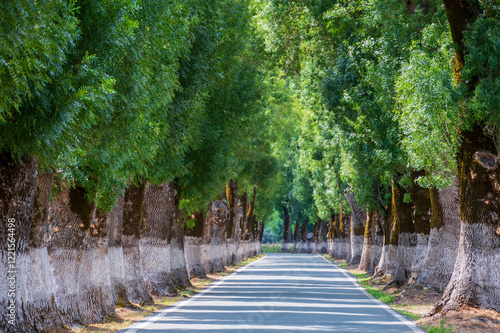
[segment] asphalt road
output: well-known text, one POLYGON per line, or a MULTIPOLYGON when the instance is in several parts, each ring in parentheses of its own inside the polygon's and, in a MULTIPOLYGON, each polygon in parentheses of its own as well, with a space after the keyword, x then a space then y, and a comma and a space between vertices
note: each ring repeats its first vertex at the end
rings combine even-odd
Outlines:
POLYGON ((229 332, 280 332, 284 333, 293 332, 422 332, 406 318, 370 296, 360 287, 351 276, 319 255, 272 254, 240 269, 223 279, 212 284, 200 293, 161 311, 119 332, 126 333, 192 332, 200 333, 229 332))

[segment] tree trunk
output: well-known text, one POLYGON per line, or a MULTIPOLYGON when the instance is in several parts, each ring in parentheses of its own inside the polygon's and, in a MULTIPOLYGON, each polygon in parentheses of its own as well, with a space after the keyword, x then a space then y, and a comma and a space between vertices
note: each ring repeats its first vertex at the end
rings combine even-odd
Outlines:
POLYGON ((89 204, 86 190, 80 187, 70 188, 68 183, 60 181, 57 185, 60 192, 50 204, 50 216, 48 249, 55 288, 55 297, 63 319, 67 325, 76 323, 81 324, 100 322, 107 316, 115 313, 115 307, 109 269, 110 265, 108 254, 108 220, 101 210, 96 216, 95 204, 89 204))
POLYGON ((258 241, 260 233, 259 228, 259 224, 257 220, 255 213, 253 216, 253 225, 252 244, 252 248, 251 255, 254 256, 258 254, 258 241))
POLYGON ((249 236, 247 231, 248 225, 247 213, 248 211, 248 202, 247 193, 246 192, 240 197, 241 211, 241 216, 240 237, 241 241, 240 246, 240 260, 244 259, 244 258, 248 257, 248 238, 249 236))
POLYGON ((306 219, 300 226, 300 233, 299 242, 300 240, 299 247, 299 253, 306 253, 308 252, 307 243, 307 230, 308 220, 306 219))
POLYGON ((221 272, 225 270, 223 258, 224 254, 223 254, 225 242, 226 234, 226 229, 228 221, 229 215, 229 211, 227 205, 224 201, 218 200, 213 202, 210 212, 211 226, 212 227, 211 234, 210 250, 211 254, 211 264, 215 272, 221 272))
POLYGON ((300 230, 300 222, 298 221, 296 221, 294 226, 293 241, 292 253, 298 253, 298 246, 300 230))
POLYGON ((126 284, 126 280, 124 252, 122 246, 123 220, 123 196, 120 196, 109 214, 104 214, 108 220, 106 224, 108 227, 108 245, 109 267, 110 277, 114 303, 120 306, 130 306, 131 304, 128 298, 126 284))
POLYGON ((336 244, 337 246, 339 240, 338 231, 338 227, 339 221, 338 223, 339 214, 334 214, 332 209, 330 209, 330 218, 328 224, 328 232, 327 236, 328 242, 328 252, 330 256, 337 258, 339 258, 339 256, 336 251, 336 244))
POLYGON ((143 214, 141 222, 141 236, 139 241, 143 273, 147 288, 151 295, 160 296, 165 296, 176 295, 177 293, 172 280, 172 272, 171 267, 176 265, 172 261, 171 243, 175 211, 174 189, 167 183, 160 185, 155 185, 151 184, 146 187, 143 208, 143 214))
POLYGON ((463 305, 485 308, 490 308, 500 312, 500 258, 498 254, 500 249, 500 226, 498 217, 500 216, 500 173, 498 153, 492 140, 483 133, 482 127, 476 126, 473 130, 462 133, 462 146, 458 155, 460 198, 461 231, 457 258, 451 279, 445 291, 441 302, 436 305, 434 312, 451 309, 456 309, 463 305))
POLYGON ((359 208, 352 192, 346 190, 345 194, 346 198, 351 210, 351 225, 350 236, 351 250, 350 265, 356 265, 360 263, 362 253, 363 249, 364 238, 364 234, 366 218, 366 212, 359 208))
POLYGON ((370 211, 372 212, 367 213, 365 229, 364 234, 364 240, 362 253, 358 269, 368 272, 370 268, 373 255, 375 240, 375 224, 376 224, 374 220, 375 210, 370 211))
MULTIPOLYGON (((462 142, 457 158, 460 194, 460 208, 461 230, 458 253, 453 274, 441 301, 435 308, 433 312, 457 308, 463 304, 500 310, 500 258, 498 254, 500 247, 500 226, 498 220, 500 213, 500 189, 499 180, 500 172, 498 154, 494 141, 483 133, 484 124, 475 124, 461 133, 462 142)), ((479 5, 478 1, 453 0, 444 0, 445 7, 453 41, 459 46, 454 59, 455 63, 454 70, 457 83, 461 80, 461 71, 465 64, 463 33, 475 20, 479 12, 479 5)), ((467 82, 470 91, 474 91, 476 79, 467 82)))
POLYGON ((138 304, 152 303, 153 300, 147 289, 145 280, 143 275, 141 254, 140 249, 141 223, 143 211, 143 207, 146 185, 144 181, 138 188, 132 184, 125 191, 123 202, 123 224, 121 241, 124 259, 125 283, 126 294, 131 302, 138 304))
POLYGON ((317 238, 318 230, 318 222, 314 222, 316 223, 313 223, 312 232, 311 234, 312 238, 310 243, 311 243, 308 253, 316 253, 317 238))
POLYGON ((212 265, 211 243, 212 233, 212 201, 209 205, 209 208, 205 218, 204 217, 203 226, 202 247, 203 255, 202 253, 203 260, 203 264, 204 270, 206 274, 210 274, 214 272, 214 269, 212 265))
POLYGON ((416 285, 432 288, 442 293, 450 280, 455 264, 457 255, 460 236, 459 195, 458 178, 454 177, 452 186, 442 190, 430 189, 431 211, 430 231, 428 249, 422 266, 422 270, 415 282, 416 285))
POLYGON ((404 202, 404 191, 395 181, 393 184, 393 216, 396 220, 394 223, 397 230, 398 238, 397 242, 398 246, 397 253, 397 260, 395 272, 393 276, 393 282, 399 285, 406 284, 411 276, 411 269, 417 244, 417 237, 412 218, 412 204, 404 202))
POLYGON ((395 189, 395 183, 393 180, 391 202, 384 226, 384 233, 383 246, 380 261, 377 266, 374 273, 375 276, 380 276, 387 275, 391 277, 395 274, 397 260, 398 248, 398 238, 399 229, 396 222, 398 220, 395 216, 395 194, 398 192, 395 189))
POLYGON ((281 252, 284 253, 289 253, 291 244, 290 243, 291 239, 290 235, 291 227, 291 221, 290 216, 288 212, 287 206, 283 206, 284 214, 283 231, 283 235, 281 252))
POLYGON ((239 227, 240 218, 238 212, 238 190, 237 183, 231 180, 226 187, 226 195, 228 204, 229 212, 229 219, 227 229, 228 258, 228 265, 234 265, 237 261, 237 249, 239 242, 236 231, 239 227))
POLYGON ((184 249, 185 234, 184 231, 184 217, 179 208, 181 189, 174 181, 168 185, 173 189, 174 201, 174 214, 172 218, 172 227, 171 252, 171 268, 172 280, 174 287, 183 289, 191 285, 189 278, 185 256, 184 249))
POLYGON ((410 195, 413 205, 413 212, 412 217, 417 239, 411 269, 411 275, 408 281, 408 284, 413 284, 421 273, 427 251, 428 251, 428 245, 430 229, 431 209, 430 193, 429 189, 420 187, 416 182, 417 177, 424 176, 426 172, 422 171, 417 172, 411 172, 412 186, 411 184, 410 195))
POLYGON ((261 246, 263 235, 264 230, 265 226, 264 222, 259 222, 259 230, 258 247, 258 254, 262 254, 262 246, 261 246))
POLYGON ((373 220, 375 225, 375 229, 374 246, 370 266, 368 273, 372 274, 374 273, 379 262, 382 254, 383 245, 384 237, 384 226, 386 220, 384 216, 379 210, 375 210, 373 214, 373 220))
POLYGON ((321 222, 320 229, 320 236, 321 240, 320 251, 321 254, 326 254, 328 251, 328 245, 327 241, 328 227, 327 222, 322 220, 321 222))
POLYGON ((350 214, 345 215, 341 213, 339 219, 339 251, 340 255, 339 259, 343 259, 348 262, 351 257, 351 244, 350 240, 351 218, 350 214))
POLYGON ((206 274, 203 263, 203 229, 205 222, 205 212, 199 212, 196 214, 194 214, 194 224, 193 228, 186 228, 185 233, 186 236, 185 239, 184 249, 186 260, 187 269, 190 279, 195 278, 206 278, 206 274))
POLYGON ((0 313, 0 331, 8 333, 21 332, 42 332, 42 330, 62 326, 62 321, 59 315, 54 296, 54 287, 52 280, 46 244, 46 227, 48 216, 48 207, 53 178, 51 174, 37 176, 38 161, 32 157, 24 157, 21 164, 14 161, 9 152, 2 152, 0 156, 0 181, 2 189, 0 195, 1 205, 1 237, 0 241, 2 248, 1 255, 3 264, 0 269, 0 290, 2 306, 0 313))
POLYGON ((254 247, 255 235, 254 233, 255 229, 254 208, 255 210, 256 188, 254 186, 253 191, 252 199, 249 203, 248 211, 247 216, 247 232, 249 233, 247 245, 248 250, 247 251, 247 257, 254 255, 254 247))

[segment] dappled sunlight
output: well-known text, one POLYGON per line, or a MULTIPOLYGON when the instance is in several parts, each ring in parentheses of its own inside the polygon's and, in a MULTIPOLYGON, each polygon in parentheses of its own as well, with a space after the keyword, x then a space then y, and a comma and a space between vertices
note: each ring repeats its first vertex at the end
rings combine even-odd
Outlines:
POLYGON ((359 289, 333 265, 327 263, 323 265, 324 259, 318 256, 277 255, 264 258, 246 269, 228 277, 224 282, 216 286, 208 292, 199 294, 186 304, 162 314, 139 332, 162 332, 165 327, 174 332, 196 332, 200 333, 231 332, 304 332, 308 331, 323 332, 413 332, 408 326, 371 299, 359 289), (278 265, 286 260, 286 269, 278 265), (306 269, 309 263, 315 268, 306 269))

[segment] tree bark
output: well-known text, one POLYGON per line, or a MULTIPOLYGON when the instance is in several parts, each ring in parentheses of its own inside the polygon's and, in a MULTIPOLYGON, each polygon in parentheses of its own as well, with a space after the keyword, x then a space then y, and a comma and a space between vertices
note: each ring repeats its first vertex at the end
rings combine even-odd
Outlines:
POLYGON ((203 264, 204 270, 206 274, 210 274, 214 272, 214 269, 212 265, 211 243, 212 233, 212 202, 210 202, 208 211, 207 215, 204 219, 203 224, 202 249, 203 253, 203 264))
POLYGON ((425 287, 432 288, 440 292, 444 290, 450 280, 456 261, 460 236, 459 194, 458 179, 455 175, 452 187, 441 190, 430 188, 431 211, 430 230, 428 249, 422 266, 422 270, 415 282, 415 285, 425 287))
POLYGON ((291 226, 291 222, 287 207, 283 205, 284 214, 283 231, 283 235, 281 252, 284 253, 289 253, 290 251, 290 245, 291 237, 290 238, 291 229, 290 231, 291 226))
POLYGON ((368 273, 372 274, 374 273, 379 262, 381 257, 382 253, 384 238, 384 227, 386 219, 382 213, 379 210, 375 210, 373 214, 373 220, 375 224, 375 229, 374 246, 370 266, 368 273))
POLYGON ((300 240, 299 247, 299 253, 308 253, 307 244, 307 229, 308 221, 306 218, 300 226, 300 233, 299 242, 300 240))
MULTIPOLYGON (((498 152, 493 140, 484 134, 484 123, 476 123, 461 132, 462 143, 457 158, 460 195, 460 208, 461 232, 458 252, 453 274, 441 301, 435 308, 433 312, 457 308, 463 305, 469 305, 500 310, 500 258, 497 254, 500 247, 500 226, 498 220, 500 213, 500 186, 498 182, 500 174, 498 152)), ((461 71, 465 64, 465 47, 463 39, 463 33, 475 20, 480 12, 479 2, 475 1, 455 0, 444 0, 447 17, 453 41, 459 46, 454 59, 454 71, 457 84, 461 81, 461 71)), ((475 88, 478 78, 473 78, 467 83, 470 93, 475 88)))
POLYGON ((86 190, 80 187, 71 188, 67 182, 59 181, 57 185, 60 192, 50 204, 50 216, 48 249, 55 288, 55 298, 65 324, 85 324, 102 321, 105 317, 115 312, 115 307, 109 269, 110 265, 108 254, 108 218, 101 210, 96 216, 95 204, 89 204, 86 190))
POLYGON ((205 222, 206 217, 204 212, 199 212, 194 215, 194 225, 192 229, 186 227, 185 234, 186 235, 185 240, 184 249, 186 260, 187 269, 190 279, 195 278, 206 278, 206 274, 203 263, 203 229, 205 222))
POLYGON ((146 187, 146 183, 142 182, 138 187, 132 184, 125 191, 123 202, 123 224, 121 240, 124 260, 125 282, 124 280, 127 297, 132 302, 138 304, 152 303, 153 300, 147 289, 145 280, 143 275, 142 262, 139 243, 141 235, 141 223, 143 212, 144 199, 146 187))
POLYGON ((2 152, 0 156, 0 182, 2 190, 0 194, 1 205, 0 242, 2 249, 1 254, 3 263, 0 269, 0 298, 2 305, 0 312, 0 331, 8 333, 21 332, 41 332, 45 329, 49 329, 62 326, 62 321, 59 315, 54 296, 54 287, 52 280, 46 244, 46 227, 48 216, 48 207, 53 178, 51 174, 43 175, 37 175, 38 164, 36 158, 25 156, 20 164, 13 160, 9 152, 2 152))
POLYGON ((425 175, 425 171, 419 171, 417 172, 411 172, 411 177, 412 183, 410 191, 410 195, 413 205, 413 210, 412 217, 417 239, 411 269, 411 275, 408 281, 408 284, 413 284, 421 273, 428 247, 429 236, 430 230, 431 210, 430 192, 429 189, 420 187, 416 182, 417 178, 425 175))
POLYGON ((350 232, 351 254, 350 261, 349 259, 351 265, 356 265, 360 263, 362 253, 363 249, 364 238, 364 234, 366 218, 366 212, 359 208, 352 192, 346 190, 345 194, 346 198, 351 210, 351 228, 350 232))
POLYGON ((395 274, 397 260, 398 248, 398 238, 399 229, 396 223, 397 219, 395 216, 395 202, 394 198, 397 191, 395 188, 395 183, 393 180, 391 203, 388 210, 387 219, 385 218, 383 246, 380 260, 375 270, 374 275, 379 276, 387 275, 391 277, 395 274))
POLYGON ((321 238, 320 253, 322 254, 326 254, 328 251, 328 245, 327 241, 328 227, 327 222, 322 220, 320 226, 320 240, 321 238))
POLYGON ((330 256, 337 258, 339 258, 339 256, 336 251, 336 244, 337 246, 339 240, 338 231, 338 227, 339 221, 338 223, 339 214, 334 214, 333 210, 331 208, 330 211, 330 218, 328 224, 328 232, 327 236, 328 244, 328 252, 330 256))
POLYGON ((339 219, 339 251, 338 251, 340 255, 339 259, 343 259, 350 262, 351 254, 350 230, 351 228, 351 215, 349 214, 345 215, 341 212, 339 219))
POLYGON ((370 268, 373 255, 375 240, 375 224, 376 224, 374 220, 375 210, 370 211, 372 212, 367 213, 366 220, 364 235, 364 240, 362 253, 358 269, 368 272, 370 268))
POLYGON ((241 240, 239 252, 240 253, 239 257, 241 261, 244 258, 248 257, 248 240, 249 236, 247 231, 248 225, 248 220, 247 216, 248 208, 248 199, 247 194, 245 191, 240 198, 241 210, 241 214, 240 239, 241 240))
POLYGON ((235 247, 235 263, 242 261, 242 237, 243 225, 245 221, 245 216, 246 208, 242 206, 247 204, 242 202, 242 195, 237 199, 236 212, 234 226, 234 232, 233 236, 235 247))
POLYGON ((172 272, 171 268, 176 266, 172 261, 172 255, 171 244, 175 210, 174 189, 167 183, 160 185, 151 184, 146 187, 145 193, 142 218, 141 223, 141 234, 139 243, 143 273, 147 288, 150 294, 156 296, 168 296, 177 294, 172 278, 172 272))
POLYGON ((300 230, 300 222, 298 221, 296 221, 294 226, 293 241, 292 253, 298 253, 298 246, 300 230))
POLYGON ((185 256, 184 249, 185 234, 184 231, 184 217, 179 208, 181 192, 182 190, 175 181, 168 184, 173 191, 174 207, 172 222, 171 256, 170 264, 171 262, 171 268, 172 280, 174 287, 183 289, 191 285, 189 278, 185 256))
POLYGON ((412 218, 412 204, 404 202, 404 191, 395 181, 393 184, 393 216, 396 220, 394 223, 397 230, 398 238, 397 242, 398 246, 397 253, 397 260, 395 272, 393 276, 393 282, 399 285, 406 284, 411 276, 411 269, 415 255, 415 251, 417 244, 417 237, 412 218))
POLYGON ((500 173, 498 153, 493 141, 484 134, 482 127, 476 126, 470 131, 462 132, 462 145, 458 155, 458 163, 460 195, 460 208, 461 230, 457 258, 452 276, 441 301, 435 306, 434 313, 443 310, 456 309, 464 305, 485 308, 490 308, 500 312, 500 259, 498 255, 500 248, 500 226, 498 217, 500 216, 500 173))
POLYGON ((229 219, 227 229, 228 258, 228 265, 236 264, 237 260, 237 250, 239 242, 236 231, 239 227, 240 218, 238 212, 238 188, 237 183, 232 180, 226 185, 226 194, 229 211, 229 219))
POLYGON ((262 246, 261 246, 263 235, 264 230, 265 226, 264 222, 259 222, 259 230, 258 247, 258 254, 262 254, 262 246))
POLYGON ((132 305, 128 298, 126 284, 125 262, 122 244, 123 222, 123 196, 120 196, 109 214, 105 212, 100 212, 103 216, 103 218, 107 218, 108 220, 106 224, 108 228, 108 245, 109 267, 111 286, 113 293, 113 300, 115 304, 123 307, 132 305))
POLYGON ((215 272, 221 272, 225 270, 224 263, 223 254, 226 236, 226 229, 229 217, 229 211, 227 205, 224 201, 218 200, 213 202, 211 207, 209 219, 211 219, 211 228, 212 226, 211 235, 210 247, 211 257, 211 264, 215 272))
POLYGON ((248 211, 247 216, 247 231, 249 234, 247 245, 247 257, 254 255, 255 229, 255 225, 254 212, 255 208, 256 192, 256 188, 254 185, 252 199, 249 203, 248 211))
POLYGON ((253 225, 252 242, 251 255, 254 256, 258 254, 259 234, 260 236, 259 225, 256 215, 254 213, 253 218, 253 225))

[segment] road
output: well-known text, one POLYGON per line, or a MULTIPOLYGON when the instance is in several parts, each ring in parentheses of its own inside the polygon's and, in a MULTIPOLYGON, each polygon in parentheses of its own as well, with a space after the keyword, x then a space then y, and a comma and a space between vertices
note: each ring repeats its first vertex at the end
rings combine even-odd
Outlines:
POLYGON ((237 332, 280 332, 284 333, 299 332, 422 332, 406 318, 370 296, 360 287, 351 276, 319 255, 279 254, 271 254, 238 270, 222 280, 215 282, 198 294, 161 311, 119 332, 122 333, 190 332, 194 333, 237 332))

